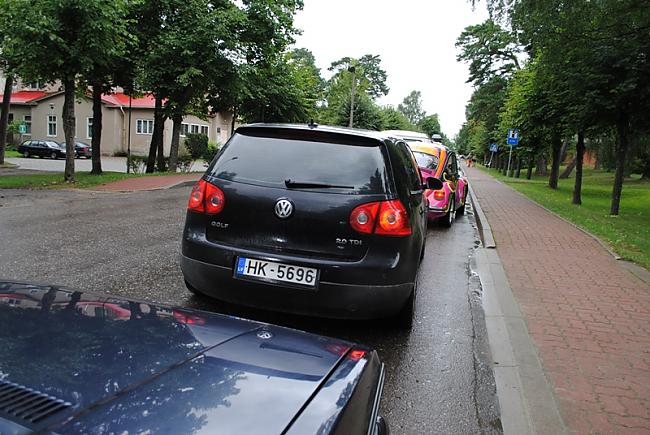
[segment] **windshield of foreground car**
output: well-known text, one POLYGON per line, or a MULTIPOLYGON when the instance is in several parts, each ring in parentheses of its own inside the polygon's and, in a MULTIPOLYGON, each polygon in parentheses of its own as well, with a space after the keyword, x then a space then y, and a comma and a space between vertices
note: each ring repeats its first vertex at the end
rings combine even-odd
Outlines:
POLYGON ((317 190, 326 190, 331 193, 366 194, 385 193, 387 184, 386 168, 379 142, 377 146, 361 146, 317 141, 252 136, 236 134, 228 144, 213 166, 211 173, 214 177, 227 180, 271 187, 317 190))
POLYGON ((433 170, 437 168, 439 161, 437 156, 415 151, 417 152, 413 152, 419 167, 426 168, 433 170))

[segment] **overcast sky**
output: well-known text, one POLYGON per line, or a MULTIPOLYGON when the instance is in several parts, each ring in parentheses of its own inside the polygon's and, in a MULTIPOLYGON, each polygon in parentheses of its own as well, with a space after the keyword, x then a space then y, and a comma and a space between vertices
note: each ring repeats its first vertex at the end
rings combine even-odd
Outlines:
POLYGON ((488 16, 483 2, 473 12, 468 1, 463 0, 304 0, 304 9, 296 17, 296 24, 304 33, 297 37, 296 47, 307 48, 313 52, 324 76, 329 77, 327 69, 331 62, 346 56, 359 57, 365 54, 381 55, 383 69, 387 72, 390 91, 379 103, 397 105, 414 89, 422 92, 423 109, 429 114, 438 113, 443 132, 453 138, 464 121, 464 109, 472 91, 472 86, 466 83, 468 75, 467 65, 455 62, 457 51, 454 44, 458 36, 466 26, 484 21, 488 16))

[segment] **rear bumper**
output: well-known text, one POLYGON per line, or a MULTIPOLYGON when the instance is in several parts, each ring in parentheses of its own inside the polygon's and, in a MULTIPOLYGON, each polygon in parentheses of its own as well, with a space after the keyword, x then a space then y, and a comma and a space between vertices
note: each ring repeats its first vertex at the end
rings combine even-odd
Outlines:
POLYGON ((246 281, 233 278, 233 268, 207 263, 181 254, 181 268, 186 281, 197 291, 220 300, 262 309, 322 317, 358 319, 366 319, 388 317, 397 314, 409 298, 413 287, 412 283, 385 285, 372 285, 350 284, 337 282, 321 281, 316 289, 288 288, 276 285, 246 281))

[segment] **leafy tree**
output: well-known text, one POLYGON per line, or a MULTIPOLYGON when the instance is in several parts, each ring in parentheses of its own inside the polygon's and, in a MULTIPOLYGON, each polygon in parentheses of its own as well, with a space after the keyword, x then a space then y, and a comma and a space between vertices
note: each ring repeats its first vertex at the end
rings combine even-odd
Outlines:
POLYGON ((41 79, 53 82, 60 79, 64 89, 63 121, 67 155, 64 175, 65 181, 74 181, 74 148, 75 124, 74 101, 78 80, 85 71, 88 65, 92 65, 99 58, 111 58, 122 51, 126 27, 122 14, 125 6, 125 0, 34 0, 26 8, 24 2, 19 0, 6 0, 3 5, 9 16, 20 17, 20 19, 4 22, 3 26, 11 38, 5 39, 4 49, 19 75, 26 80, 41 79))
POLYGON ((480 24, 466 27, 457 40, 456 47, 462 50, 457 57, 457 61, 468 62, 470 73, 468 81, 478 86, 486 83, 496 76, 503 77, 508 77, 520 68, 519 56, 522 51, 514 34, 504 29, 492 20, 489 19, 480 24))
POLYGON ((386 83, 387 79, 387 73, 380 66, 381 60, 379 55, 366 54, 358 59, 347 57, 342 58, 332 63, 329 69, 331 71, 335 71, 334 77, 347 74, 350 67, 355 67, 356 71, 355 73, 358 80, 358 87, 363 89, 373 100, 380 97, 388 94, 389 89, 386 83))
POLYGON ((387 106, 379 108, 379 113, 381 120, 381 130, 413 130, 416 128, 406 117, 402 112, 398 110, 391 106, 387 106))
POLYGON ((425 133, 430 137, 434 134, 439 134, 443 135, 439 120, 438 114, 433 114, 428 116, 424 116, 418 123, 418 128, 425 133))
POLYGON ((398 105, 398 110, 408 119, 411 124, 416 125, 426 116, 426 112, 422 109, 421 92, 414 90, 406 97, 404 99, 402 103, 398 105))

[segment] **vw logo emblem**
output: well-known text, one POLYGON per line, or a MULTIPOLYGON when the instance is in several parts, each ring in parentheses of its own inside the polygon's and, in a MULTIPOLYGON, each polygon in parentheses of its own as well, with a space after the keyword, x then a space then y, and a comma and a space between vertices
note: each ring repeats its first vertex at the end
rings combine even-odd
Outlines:
POLYGON ((277 217, 283 219, 289 218, 292 215, 294 207, 292 203, 287 199, 282 198, 278 200, 275 205, 274 210, 277 217))
POLYGON ((270 331, 262 330, 257 333, 257 337, 264 340, 269 339, 273 337, 273 335, 270 331))

